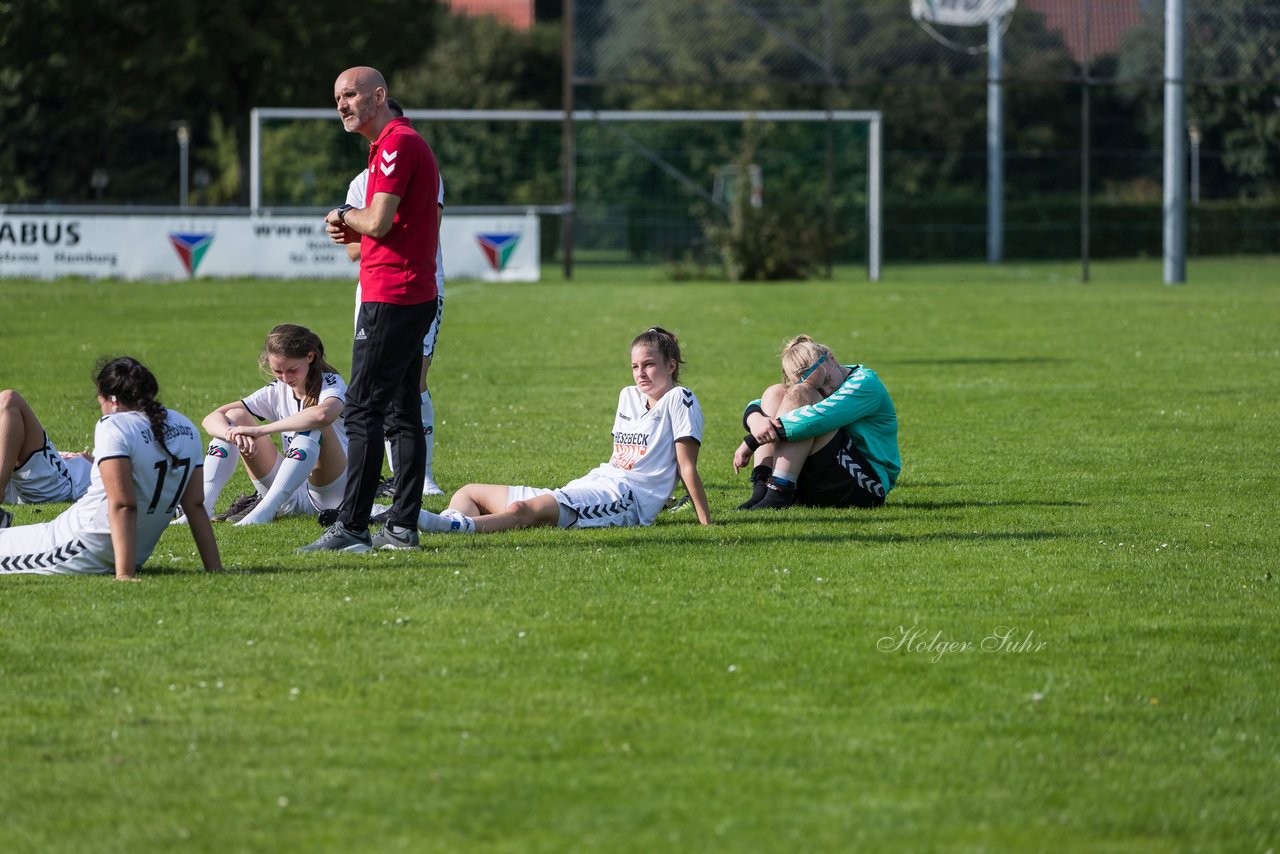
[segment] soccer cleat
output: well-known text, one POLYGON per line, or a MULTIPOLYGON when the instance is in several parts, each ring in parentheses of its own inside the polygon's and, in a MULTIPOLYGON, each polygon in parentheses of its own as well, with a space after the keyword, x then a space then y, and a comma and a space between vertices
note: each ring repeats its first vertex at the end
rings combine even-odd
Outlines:
POLYGON ((752 493, 748 500, 737 506, 737 510, 748 510, 753 509, 765 498, 767 491, 766 481, 762 480, 756 480, 752 482, 752 493))
POLYGON ((752 484, 752 492, 748 500, 739 505, 736 509, 741 510, 747 510, 752 509, 765 497, 767 489, 767 483, 772 473, 772 467, 761 464, 753 468, 751 480, 752 484))
POLYGON ((211 521, 218 522, 239 522, 255 508, 262 498, 257 492, 250 495, 241 493, 226 510, 211 517, 211 521))
POLYGON ((787 508, 795 504, 796 498, 796 489, 794 484, 781 484, 771 477, 766 486, 766 492, 762 499, 746 509, 753 510, 779 510, 787 508))
POLYGON ((322 527, 327 528, 333 525, 338 519, 340 512, 340 508, 333 508, 320 511, 317 517, 317 521, 322 527))
POLYGON ((380 480, 375 493, 375 498, 395 498, 395 486, 394 477, 385 477, 380 480))
POLYGON ((667 512, 673 513, 683 511, 692 507, 692 500, 689 495, 685 495, 676 500, 675 498, 669 499, 664 508, 667 512))
POLYGON ((6 529, 12 526, 13 521, 13 517, 10 511, 0 508, 0 529, 6 529))
POLYGON ((388 504, 375 504, 371 506, 370 517, 370 524, 383 524, 386 520, 386 516, 392 511, 392 505, 388 504))
POLYGON ((374 549, 383 550, 407 550, 416 549, 419 544, 418 530, 412 527, 403 527, 393 524, 388 524, 371 536, 371 544, 374 549))
POLYGON ((308 553, 329 551, 333 552, 366 553, 373 551, 370 534, 367 530, 358 532, 348 529, 340 522, 334 522, 319 539, 307 545, 295 549, 295 553, 308 553))
POLYGON ((184 526, 189 524, 182 507, 176 507, 174 518, 170 521, 169 525, 174 526, 184 526))
POLYGON ((437 496, 444 495, 444 491, 434 482, 433 478, 428 476, 424 481, 423 496, 437 496))
POLYGON ((476 532, 474 520, 457 510, 449 508, 439 513, 439 517, 447 521, 450 525, 450 533, 469 533, 473 534, 476 532))

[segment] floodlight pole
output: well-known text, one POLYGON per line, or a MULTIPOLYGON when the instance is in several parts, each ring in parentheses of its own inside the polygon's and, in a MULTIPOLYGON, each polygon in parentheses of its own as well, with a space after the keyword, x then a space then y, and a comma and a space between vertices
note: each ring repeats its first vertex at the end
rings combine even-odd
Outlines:
POLYGON ((1004 237, 1003 174, 1003 144, 1002 53, 1001 16, 995 16, 988 20, 988 77, 987 98, 988 204, 987 255, 989 263, 997 263, 1003 260, 1004 237))
POLYGON ((250 212, 256 214, 261 205, 260 185, 261 181, 261 117, 259 108, 251 108, 250 127, 250 158, 249 162, 250 180, 250 212))
POLYGON ((182 209, 188 207, 189 195, 189 159, 190 127, 189 122, 182 120, 171 123, 170 127, 175 130, 179 147, 180 171, 179 205, 182 209))
POLYGON ((1081 84, 1081 179, 1080 202, 1080 229, 1081 281, 1088 284, 1090 278, 1089 264, 1090 260, 1090 183, 1091 116, 1090 103, 1091 73, 1091 0, 1084 0, 1084 29, 1081 84))
POLYGON ((1186 283, 1186 149, 1184 73, 1185 69, 1184 37, 1185 33, 1185 0, 1165 0, 1164 156, 1163 173, 1163 216, 1164 282, 1168 285, 1186 283))
POLYGON ((563 212, 561 216, 563 271, 565 279, 571 279, 573 270, 576 181, 575 167, 574 100, 574 4, 573 0, 563 0, 562 21, 563 42, 562 95, 563 121, 562 126, 563 212))

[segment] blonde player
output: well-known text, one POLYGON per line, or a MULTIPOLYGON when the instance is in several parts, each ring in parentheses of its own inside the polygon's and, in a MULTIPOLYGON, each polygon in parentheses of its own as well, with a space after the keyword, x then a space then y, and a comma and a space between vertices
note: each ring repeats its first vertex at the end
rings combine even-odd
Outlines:
POLYGON ((470 483, 455 493, 448 509, 439 515, 422 511, 418 528, 428 532, 488 533, 515 528, 550 526, 569 528, 652 525, 680 479, 687 490, 702 525, 711 523, 705 491, 696 466, 705 422, 694 392, 678 384, 681 355, 676 335, 655 326, 634 339, 630 347, 631 368, 635 384, 621 390, 612 430, 613 452, 609 461, 559 489, 470 483))
POLYGON ((118 580, 136 580, 137 569, 147 560, 180 503, 186 515, 205 570, 221 570, 217 544, 203 505, 203 490, 200 476, 201 440, 194 424, 181 413, 165 408, 157 399, 158 387, 154 374, 134 359, 123 356, 105 363, 98 371, 96 381, 101 417, 95 428, 91 482, 86 494, 51 522, 0 529, 0 573, 61 574, 103 574, 113 571, 118 580))
POLYGON ((751 497, 737 508, 741 510, 783 509, 794 504, 827 507, 879 507, 893 487, 901 469, 896 411, 887 390, 874 370, 859 364, 843 365, 829 348, 804 334, 789 340, 780 355, 784 382, 771 386, 747 406, 742 420, 747 433, 732 458, 735 473, 754 460, 751 497))
MULTIPOLYGON (((433 476, 434 406, 428 387, 428 375, 439 331, 443 309, 445 276, 441 249, 438 245, 436 259, 437 307, 435 317, 423 341, 423 358, 420 382, 421 414, 426 445, 424 471, 424 495, 443 495, 433 476)), ((349 184, 346 202, 351 208, 365 208, 368 171, 363 169, 349 184)), ((345 244, 350 261, 359 262, 361 248, 359 242, 345 244)), ((385 440, 386 454, 394 474, 397 463, 393 452, 394 444, 389 437, 385 440)), ((393 484, 388 480, 380 485, 378 494, 381 498, 394 496, 393 484)), ((387 98, 387 105, 395 116, 404 116, 403 108, 394 98, 387 98)), ((444 183, 441 177, 438 201, 439 216, 442 220, 444 203, 444 183)), ((358 281, 355 296, 357 319, 361 300, 361 289, 358 281)))
POLYGON ((259 366, 275 380, 244 399, 224 404, 204 418, 203 427, 211 438, 204 464, 205 510, 209 512, 242 458, 259 500, 225 518, 239 525, 267 524, 279 515, 316 513, 341 506, 346 481, 347 438, 342 419, 346 389, 345 382, 325 359, 323 342, 308 328, 292 324, 282 324, 273 328, 263 344, 259 366), (270 437, 281 433, 282 450, 278 450, 270 437))
MULTIPOLYGON (((82 453, 60 453, 53 444, 29 403, 16 391, 7 389, 0 392, 0 501, 11 504, 32 504, 76 501, 88 490, 92 461, 82 453)), ((0 506, 0 530, 12 525, 12 514, 0 506)))

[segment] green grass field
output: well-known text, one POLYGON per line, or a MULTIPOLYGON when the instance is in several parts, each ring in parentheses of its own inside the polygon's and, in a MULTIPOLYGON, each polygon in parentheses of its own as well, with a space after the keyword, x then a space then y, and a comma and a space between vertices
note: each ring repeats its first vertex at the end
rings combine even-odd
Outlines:
MULTIPOLYGON (((0 851, 1063 851, 1273 850, 1280 841, 1280 641, 1277 431, 1280 427, 1280 258, 1193 261, 1186 287, 1162 286, 1158 262, 1096 264, 1086 286, 1070 264, 892 268, 874 285, 853 269, 831 282, 788 284, 671 283, 649 268, 580 268, 574 283, 451 285, 432 382, 438 416, 436 477, 448 490, 471 480, 556 486, 606 459, 616 390, 630 381, 627 344, 653 323, 676 329, 686 350, 683 382, 698 393, 708 420, 700 467, 717 524, 704 530, 690 513, 666 514, 653 528, 426 538, 419 553, 313 558, 291 553, 321 532, 313 520, 289 519, 263 529, 217 528, 227 574, 204 575, 186 530, 169 530, 136 586, 105 579, 0 578, 0 851), (876 511, 797 510, 765 517, 733 511, 749 487, 730 467, 743 405, 779 374, 776 355, 785 337, 803 331, 879 371, 898 404, 904 472, 886 507, 876 511)), ((21 389, 64 451, 88 444, 97 414, 89 372, 98 355, 131 353, 157 371, 165 402, 195 418, 259 384, 255 355, 268 328, 285 320, 315 327, 343 371, 350 364, 351 284, 252 281, 153 283, 0 281, 0 386, 21 389)), ((60 507, 18 508, 19 524, 49 519, 60 507)), ((248 485, 238 474, 222 503, 248 485)))

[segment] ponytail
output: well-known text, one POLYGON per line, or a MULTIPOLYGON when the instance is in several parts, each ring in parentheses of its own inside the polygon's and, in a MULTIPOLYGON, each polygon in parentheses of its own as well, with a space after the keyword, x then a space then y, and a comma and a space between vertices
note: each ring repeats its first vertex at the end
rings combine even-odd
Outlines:
POLYGON ((168 449, 165 439, 167 424, 167 410, 158 398, 158 383, 153 373, 134 358, 126 356, 100 360, 95 370, 95 382, 99 396, 119 403, 132 410, 142 412, 148 419, 153 435, 163 452, 172 459, 176 460, 175 455, 168 449))

